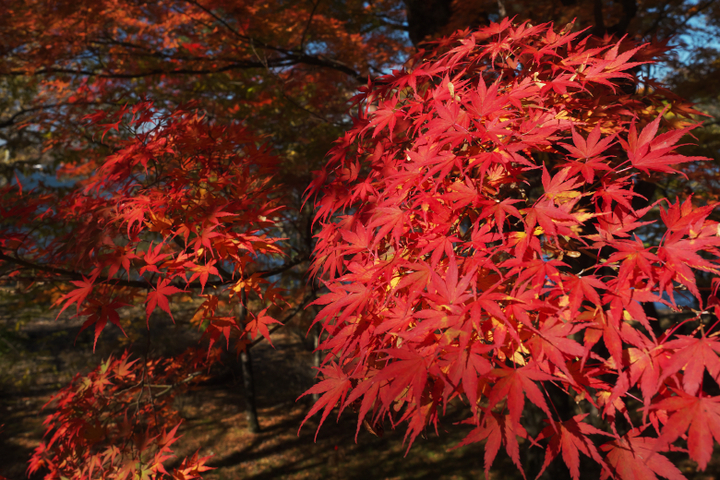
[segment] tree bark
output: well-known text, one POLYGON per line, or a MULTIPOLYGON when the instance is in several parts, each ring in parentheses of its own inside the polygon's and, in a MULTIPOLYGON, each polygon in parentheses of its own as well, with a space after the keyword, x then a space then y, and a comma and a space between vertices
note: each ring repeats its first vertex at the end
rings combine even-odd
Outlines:
POLYGON ((451 0, 403 0, 406 6, 409 35, 412 42, 416 46, 424 40, 431 37, 438 32, 449 22, 452 15, 451 0))
MULTIPOLYGON (((251 345, 247 345, 246 350, 240 354, 240 362, 243 385, 243 394, 245 401, 245 410, 248 428, 251 433, 256 434, 260 432, 260 427, 257 414, 255 389, 255 385, 252 367, 251 345)), ((239 325, 244 326, 247 318, 247 298, 244 289, 241 293, 238 315, 239 325)))
POLYGON ((240 359, 245 402, 246 419, 248 424, 248 428, 250 432, 256 434, 260 432, 260 427, 257 414, 256 403, 255 388, 252 367, 251 349, 248 349, 240 354, 240 359))

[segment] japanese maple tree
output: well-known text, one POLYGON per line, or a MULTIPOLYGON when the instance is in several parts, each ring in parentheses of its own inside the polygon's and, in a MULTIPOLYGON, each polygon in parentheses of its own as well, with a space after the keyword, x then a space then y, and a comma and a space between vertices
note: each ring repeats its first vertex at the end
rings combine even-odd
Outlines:
POLYGON ((720 370, 716 289, 701 295, 696 282, 696 272, 719 273, 720 225, 708 218, 716 207, 691 198, 644 198, 635 190, 638 183, 681 173, 682 164, 704 160, 677 153, 678 142, 695 127, 694 110, 656 83, 636 78, 637 67, 652 60, 663 49, 610 38, 597 39, 566 29, 557 34, 551 25, 512 24, 508 19, 475 32, 461 31, 420 51, 406 68, 368 82, 355 99, 357 111, 353 126, 337 143, 309 191, 315 198, 319 230, 312 269, 330 291, 315 302, 323 307, 316 319, 327 333, 322 381, 306 393, 323 394, 307 416, 321 412, 323 422, 335 407, 357 411, 359 425, 406 424, 408 448, 428 426, 436 429, 450 402, 465 402, 471 429, 461 446, 485 441, 485 470, 489 471, 501 445, 522 472, 519 442, 546 449, 542 471, 559 455, 575 479, 580 478, 580 454, 599 465, 603 477, 628 479, 685 478, 661 452, 682 448, 705 470, 720 431, 718 411, 720 370), (654 302, 694 313, 690 321, 667 325, 645 313, 654 302), (543 416, 545 428, 529 421, 530 410, 543 416), (575 405, 557 404, 558 392, 575 405))
MULTIPOLYGON (((219 338, 227 345, 232 337, 239 352, 260 336, 269 338, 268 325, 279 322, 266 312, 247 309, 249 297, 268 305, 278 300, 278 290, 263 279, 275 271, 258 269, 259 256, 282 256, 279 237, 268 235, 281 204, 269 177, 275 171, 276 159, 256 136, 239 124, 218 126, 193 109, 177 109, 170 113, 159 111, 149 101, 111 111, 101 111, 86 118, 102 148, 85 150, 85 155, 97 154, 81 165, 67 165, 58 175, 72 179, 69 187, 41 192, 23 192, 21 183, 2 188, 0 214, 4 227, 0 237, 0 260, 15 269, 8 276, 22 278, 32 274, 35 280, 71 279, 70 285, 56 301, 61 313, 69 308, 85 320, 82 329, 93 328, 95 342, 109 323, 121 329, 130 319, 118 312, 124 305, 144 305, 148 326, 155 311, 163 311, 172 318, 170 300, 195 291, 205 298, 192 321, 202 329, 210 347, 200 356, 189 351, 183 356, 164 359, 109 359, 90 375, 76 379, 56 396, 58 411, 47 418, 47 439, 36 449, 29 472, 47 467, 47 478, 122 478, 166 474, 163 463, 169 457, 179 419, 171 403, 178 390, 197 380, 217 356, 214 345, 219 338), (235 314, 239 305, 244 315, 235 314)), ((190 457, 172 474, 179 478, 193 478, 203 471, 206 458, 190 457)))
MULTIPOLYGON (((352 408, 371 430, 406 422, 408 446, 429 426, 437 428, 448 404, 467 404, 469 433, 462 445, 484 442, 486 471, 502 446, 522 471, 520 444, 544 448, 543 472, 560 456, 574 479, 580 476, 580 454, 598 465, 604 478, 682 478, 662 452, 684 449, 704 470, 718 438, 718 340, 710 316, 717 313, 716 291, 706 291, 695 276, 717 277, 718 224, 709 219, 716 206, 700 198, 643 199, 641 184, 676 178, 689 164, 697 178, 704 163, 674 150, 695 123, 695 110, 657 84, 634 75, 664 49, 549 27, 503 22, 477 32, 463 31, 424 48, 401 71, 367 80, 402 63, 410 45, 400 33, 405 10, 399 1, 256 2, 252 0, 125 2, 114 0, 8 0, 0 20, 0 104, 6 110, 0 123, 8 164, 0 192, 0 278, 54 298, 57 311, 78 315, 96 342, 105 329, 127 329, 126 307, 139 306, 149 327, 159 314, 172 317, 175 303, 201 298, 193 320, 208 342, 176 357, 156 358, 119 352, 54 395, 45 437, 30 460, 30 473, 44 472, 48 478, 197 478, 207 469, 208 459, 198 452, 165 469, 183 429, 172 399, 206 374, 222 347, 244 352, 285 318, 274 305, 290 304, 289 315, 302 310, 308 296, 291 292, 283 300, 269 278, 284 272, 286 284, 305 284, 289 271, 307 260, 312 237, 311 208, 302 207, 302 192, 333 139, 347 126, 346 99, 359 82, 368 82, 355 99, 358 114, 309 189, 315 197, 317 238, 312 273, 326 283, 317 320, 327 334, 322 379, 308 393, 323 394, 308 415, 352 408), (693 314, 690 323, 667 325, 652 317, 655 302, 693 314), (45 169, 39 179, 27 172, 32 165, 45 169)), ((633 15, 624 2, 622 23, 633 15)))
MULTIPOLYGON (((130 321, 129 307, 141 306, 149 328, 159 315, 172 316, 177 302, 202 301, 192 321, 203 333, 207 358, 200 363, 190 352, 177 358, 125 357, 120 351, 89 374, 78 377, 55 397, 57 412, 48 416, 46 437, 31 460, 30 473, 46 473, 48 478, 117 478, 163 476, 179 420, 172 401, 175 394, 200 378, 216 357, 216 346, 229 347, 246 359, 251 345, 269 337, 272 329, 304 308, 310 288, 288 271, 307 262, 310 249, 309 212, 298 211, 310 175, 341 130, 348 96, 366 75, 401 61, 409 43, 391 25, 403 12, 397 2, 287 2, 164 0, 159 2, 10 0, 0 7, 0 146, 4 157, 0 187, 0 282, 55 300, 56 312, 76 314, 93 333, 95 343, 106 328, 122 333, 130 321), (296 288, 282 300, 279 286, 268 282, 284 272, 283 284, 296 288)), ((199 476, 205 461, 201 455, 188 458, 172 475, 182 479, 199 476)))
MULTIPOLYGON (((56 311, 80 316, 96 341, 104 328, 124 330, 131 321, 125 307, 141 306, 149 329, 158 314, 172 317, 174 303, 203 300, 192 321, 204 333, 207 357, 202 363, 189 353, 177 358, 126 357, 120 352, 89 374, 78 377, 55 397, 58 411, 48 417, 46 437, 31 460, 30 473, 45 472, 49 478, 115 478, 163 476, 179 420, 172 403, 172 396, 200 378, 215 359, 218 344, 247 358, 250 346, 268 337, 279 322, 303 310, 309 291, 300 273, 288 275, 289 270, 308 261, 311 238, 308 212, 297 211, 313 165, 319 165, 332 140, 339 134, 349 92, 369 73, 400 62, 408 43, 375 16, 391 21, 403 13, 396 2, 320 2, 290 5, 286 2, 166 0, 160 2, 11 0, 3 3, 0 19, 0 146, 5 157, 0 194, 0 281, 55 300, 56 311), (285 273, 282 283, 296 288, 284 297, 292 309, 279 297, 280 287, 267 279, 285 273)), ((188 479, 201 474, 205 459, 195 455, 170 475, 188 479)))

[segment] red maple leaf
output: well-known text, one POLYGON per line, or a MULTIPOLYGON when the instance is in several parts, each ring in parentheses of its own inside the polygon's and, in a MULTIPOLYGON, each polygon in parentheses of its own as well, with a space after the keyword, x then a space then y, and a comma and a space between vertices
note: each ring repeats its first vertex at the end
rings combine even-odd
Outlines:
POLYGON ((82 281, 71 281, 71 283, 77 287, 66 294, 54 303, 56 305, 65 302, 62 308, 58 314, 58 318, 62 312, 75 302, 78 313, 80 307, 89 294, 92 292, 96 275, 88 279, 84 277, 82 281))
POLYGON ((501 445, 504 444, 508 455, 521 472, 525 479, 525 475, 519 457, 519 445, 516 437, 527 438, 527 433, 523 427, 513 421, 509 415, 502 415, 494 413, 489 413, 483 416, 481 425, 472 430, 455 448, 480 442, 486 440, 484 456, 485 478, 490 478, 489 472, 492 465, 501 445))
POLYGON ((147 294, 146 305, 146 314, 148 322, 151 314, 155 309, 158 306, 172 317, 167 296, 183 291, 170 284, 170 279, 159 279, 156 287, 147 294))
MULTIPOLYGON (((310 410, 299 427, 298 434, 305 422, 317 412, 324 408, 323 413, 315 435, 315 440, 322 424, 333 409, 338 403, 343 404, 346 396, 351 386, 351 382, 349 377, 338 364, 333 364, 326 367, 321 367, 319 371, 323 376, 324 380, 320 382, 301 395, 298 399, 309 394, 323 394, 310 410)), ((342 407, 338 413, 338 419, 342 411, 342 407)))
POLYGON ((657 441, 659 446, 666 446, 673 442, 688 431, 687 442, 690 457, 697 462, 700 470, 705 470, 713 454, 713 440, 720 444, 720 398, 696 397, 687 394, 681 391, 676 391, 677 395, 660 401, 651 408, 668 413, 673 412, 662 429, 661 434, 657 441))
POLYGON ((669 360, 663 363, 663 379, 667 378, 680 370, 684 368, 683 383, 684 390, 691 395, 695 395, 702 384, 703 373, 706 368, 715 381, 720 381, 720 344, 716 337, 708 337, 704 336, 697 338, 690 336, 683 336, 680 338, 664 343, 663 346, 666 351, 671 352, 669 360))
POLYGON ((668 458, 658 453, 658 440, 654 438, 637 436, 640 432, 631 432, 623 437, 603 445, 600 448, 607 453, 605 461, 608 468, 603 470, 601 474, 601 480, 607 479, 610 475, 621 480, 657 480, 657 474, 670 480, 686 480, 686 478, 668 458))
POLYGON ((165 245, 161 242, 153 249, 152 241, 149 246, 147 251, 143 254, 143 259, 146 263, 146 265, 140 268, 139 272, 141 275, 146 271, 150 271, 156 273, 160 273, 156 264, 162 261, 170 255, 161 253, 164 246, 165 245))
POLYGON ((533 403, 544 411, 550 419, 552 415, 542 392, 534 382, 555 379, 552 375, 540 371, 535 364, 531 364, 518 369, 503 367, 492 371, 493 375, 500 377, 488 396, 488 410, 493 408, 502 400, 507 399, 507 406, 509 410, 509 416, 516 428, 520 428, 520 418, 524 409, 525 395, 533 403))
POLYGON ((582 421, 588 414, 575 415, 572 419, 562 422, 552 422, 555 424, 545 428, 535 440, 539 441, 546 437, 551 439, 546 451, 545 459, 541 469, 537 476, 539 478, 553 459, 560 453, 574 480, 580 480, 579 452, 593 459, 603 467, 607 468, 595 446, 594 442, 587 436, 591 434, 612 436, 582 421))
MULTIPOLYGON (((208 354, 218 339, 223 335, 226 339, 226 348, 229 348, 229 342, 231 334, 235 330, 239 330, 238 323, 235 317, 222 317, 212 316, 206 319, 208 323, 204 332, 204 336, 207 336, 209 344, 208 349, 208 354)), ((244 345, 238 347, 244 349, 244 345)))
POLYGON ((270 337, 270 333, 267 326, 273 324, 280 324, 281 322, 267 315, 267 308, 260 311, 257 315, 250 313, 252 320, 246 324, 245 331, 252 337, 256 337, 260 334, 272 345, 270 337))
POLYGON ((670 153, 676 148, 675 144, 689 131, 697 126, 693 126, 664 133, 656 137, 662 113, 658 117, 643 128, 642 132, 638 136, 635 122, 631 124, 627 142, 620 140, 627 151, 629 160, 633 166, 647 174, 651 171, 668 172, 677 172, 670 165, 708 159, 699 156, 693 157, 670 153))
POLYGON ((94 353, 98 338, 108 321, 115 325, 126 335, 120 323, 120 318, 117 309, 128 304, 115 301, 106 303, 98 299, 92 299, 87 302, 86 308, 78 315, 87 315, 88 319, 83 324, 79 332, 81 332, 90 326, 95 324, 95 330, 93 348, 94 353))
POLYGON ((207 281, 210 274, 214 275, 219 277, 220 275, 216 267, 213 267, 217 260, 212 260, 206 264, 196 265, 192 267, 193 275, 188 279, 187 283, 189 284, 198 277, 201 284, 201 293, 203 293, 207 281))

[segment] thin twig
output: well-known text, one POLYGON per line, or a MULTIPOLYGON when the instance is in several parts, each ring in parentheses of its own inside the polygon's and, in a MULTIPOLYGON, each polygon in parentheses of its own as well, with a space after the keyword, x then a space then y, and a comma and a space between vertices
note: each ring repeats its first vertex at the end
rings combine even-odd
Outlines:
POLYGON ((165 388, 164 390, 158 393, 154 394, 155 398, 160 397, 168 393, 172 390, 184 384, 188 383, 197 377, 203 374, 203 371, 198 371, 190 374, 184 379, 174 384, 168 385, 146 385, 147 387, 152 388, 165 388))
POLYGON ((321 0, 316 0, 314 4, 310 14, 307 22, 302 33, 300 42, 299 51, 304 51, 304 44, 306 36, 317 8, 321 0))
MULTIPOLYGON (((283 319, 282 322, 269 329, 269 333, 268 336, 272 335, 272 333, 285 326, 302 310, 314 299, 315 295, 315 291, 311 289, 311 292, 304 297, 303 301, 294 308, 292 312, 283 319)), ((265 340, 265 336, 260 336, 251 343, 248 348, 251 348, 262 341, 265 340)))

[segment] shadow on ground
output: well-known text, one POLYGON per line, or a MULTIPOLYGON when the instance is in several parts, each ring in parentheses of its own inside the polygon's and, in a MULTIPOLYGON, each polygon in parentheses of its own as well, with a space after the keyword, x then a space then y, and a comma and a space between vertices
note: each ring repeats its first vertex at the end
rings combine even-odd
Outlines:
MULTIPOLYGON (((312 356, 301 336, 289 329, 281 329, 273 337, 275 349, 262 342, 253 350, 261 433, 253 436, 246 429, 242 384, 238 366, 232 356, 226 359, 215 380, 180 397, 177 406, 185 420, 181 428, 182 438, 177 442, 175 467, 186 454, 213 455, 209 465, 215 468, 203 477, 212 480, 253 479, 257 480, 284 479, 483 479, 484 450, 480 444, 449 451, 469 430, 453 424, 463 418, 463 410, 450 411, 436 434, 432 432, 425 438, 418 438, 408 454, 403 441, 404 430, 387 430, 381 439, 361 429, 355 444, 356 421, 349 411, 336 424, 334 416, 329 417, 314 441, 318 417, 309 419, 298 435, 298 429, 310 407, 308 397, 295 401, 313 383, 312 356)), ((141 352, 148 347, 143 312, 126 312, 141 319, 127 339, 104 331, 93 354, 91 333, 78 334, 80 323, 66 316, 57 321, 45 311, 31 312, 29 321, 18 321, 8 303, 0 300, 0 334, 4 332, 9 346, 0 347, 0 426, 0 475, 12 480, 24 479, 28 459, 43 435, 41 407, 57 389, 65 385, 76 372, 87 372, 112 352, 127 348, 141 352)), ((177 325, 164 318, 157 319, 157 332, 166 335, 150 343, 155 351, 169 353, 198 340, 182 317, 189 318, 194 308, 189 304, 184 311, 174 311, 177 325)), ((689 478, 708 480, 720 478, 720 455, 715 455, 705 474, 696 474, 693 462, 679 460, 679 466, 689 478)), ((522 477, 501 449, 493 469, 493 478, 514 480, 522 477)), ((554 474, 544 476, 553 480, 562 479, 554 474)))

